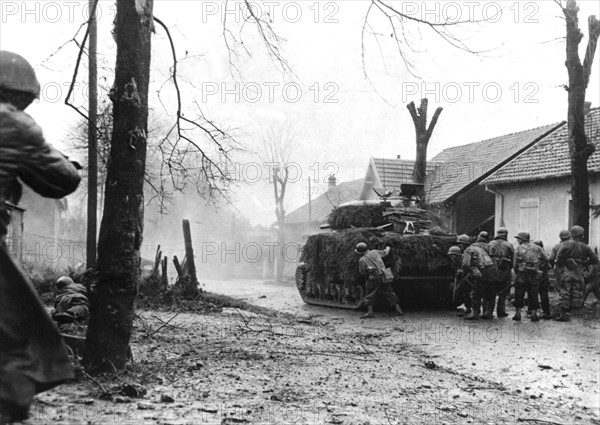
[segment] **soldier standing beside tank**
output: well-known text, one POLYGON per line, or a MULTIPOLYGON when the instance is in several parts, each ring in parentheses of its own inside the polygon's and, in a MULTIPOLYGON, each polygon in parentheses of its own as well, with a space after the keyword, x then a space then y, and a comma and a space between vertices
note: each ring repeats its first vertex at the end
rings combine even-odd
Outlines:
POLYGON ((560 294, 559 309, 556 319, 560 321, 564 321, 568 320, 571 308, 578 309, 583 306, 583 299, 585 286, 584 279, 584 266, 597 265, 599 261, 598 257, 592 249, 582 241, 584 234, 584 229, 580 226, 572 226, 570 231, 572 239, 564 242, 558 250, 556 261, 558 267, 561 267, 561 280, 558 286, 560 294))
MULTIPOLYGON (((550 288, 549 271, 551 267, 550 262, 542 259, 540 261, 540 270, 542 271, 542 275, 539 281, 539 294, 540 302, 543 313, 542 319, 551 319, 552 317, 550 310, 549 291, 550 288)), ((542 240, 537 240, 533 242, 533 243, 539 246, 543 249, 544 247, 542 240)))
POLYGON ((469 270, 466 275, 462 267, 462 257, 465 251, 470 244, 470 239, 468 235, 464 234, 457 237, 457 244, 461 254, 460 260, 457 266, 458 268, 455 275, 456 279, 456 287, 454 291, 457 299, 462 300, 466 309, 465 311, 456 314, 460 317, 469 316, 472 312, 472 306, 470 293, 471 293, 472 282, 473 278, 469 270))
POLYGON ((49 389, 74 376, 62 339, 30 281, 7 253, 5 243, 10 217, 5 202, 17 203, 21 194, 20 180, 44 197, 61 198, 73 192, 78 186, 80 179, 76 166, 45 142, 41 129, 31 117, 23 111, 39 96, 40 88, 33 68, 22 56, 6 51, 0 51, 0 311, 0 423, 18 422, 27 418, 29 409, 35 394, 49 389))
POLYGON ((459 246, 451 246, 448 251, 447 255, 449 256, 451 268, 455 271, 455 278, 450 289, 451 289, 453 296, 452 300, 454 305, 464 304, 466 309, 456 314, 462 317, 466 312, 471 313, 471 307, 469 291, 462 289, 469 284, 465 281, 469 277, 463 277, 463 273, 461 268, 462 262, 462 254, 463 252, 459 246))
POLYGON ((568 241, 571 237, 571 233, 567 230, 561 230, 559 233, 560 242, 553 246, 549 259, 549 263, 551 267, 554 267, 554 275, 555 289, 559 290, 561 278, 561 274, 563 267, 559 267, 556 263, 557 254, 559 249, 561 248, 565 241, 568 241))
MULTIPOLYGON (((496 263, 498 273, 494 291, 498 294, 496 312, 498 318, 509 316, 506 312, 506 293, 511 285, 512 279, 512 269, 514 258, 514 248, 512 244, 507 241, 508 231, 506 228, 502 227, 497 230, 495 239, 489 243, 490 249, 490 255, 496 263)), ((494 305, 495 303, 495 295, 494 297, 494 305)))
POLYGON ((493 290, 494 280, 496 277, 495 268, 495 264, 488 252, 489 248, 487 241, 487 232, 481 232, 477 239, 477 242, 469 246, 464 250, 462 260, 462 269, 466 272, 470 272, 473 277, 473 284, 471 290, 471 296, 472 312, 468 315, 464 316, 464 320, 479 320, 480 316, 480 311, 483 299, 483 313, 480 318, 487 319, 492 319, 490 300, 490 294, 493 290))
POLYGON ((475 292, 472 292, 472 296, 477 297, 476 301, 472 299, 472 305, 481 304, 483 308, 483 313, 480 317, 483 319, 492 319, 495 300, 495 285, 497 278, 497 267, 490 255, 489 236, 487 232, 483 231, 479 233, 475 243, 470 246, 474 249, 479 248, 483 251, 478 253, 479 263, 478 268, 482 275, 478 280, 481 285, 474 285, 475 292))
POLYGON ((366 294, 362 303, 367 306, 367 313, 361 317, 366 318, 373 318, 373 306, 377 293, 380 292, 394 309, 398 315, 404 315, 399 305, 399 301, 392 287, 391 282, 384 283, 382 279, 385 267, 382 258, 388 255, 391 249, 388 244, 384 250, 368 250, 367 243, 361 242, 355 247, 355 252, 362 256, 359 260, 359 273, 366 277, 366 294))
POLYGON ((521 321, 521 310, 524 305, 524 297, 526 292, 529 303, 529 309, 532 311, 531 316, 531 321, 539 321, 537 314, 539 303, 538 297, 539 283, 543 273, 540 269, 541 262, 548 261, 548 256, 542 248, 530 242, 530 233, 521 230, 515 237, 518 241, 518 245, 515 254, 514 270, 516 274, 515 289, 515 314, 512 319, 516 321, 521 321))

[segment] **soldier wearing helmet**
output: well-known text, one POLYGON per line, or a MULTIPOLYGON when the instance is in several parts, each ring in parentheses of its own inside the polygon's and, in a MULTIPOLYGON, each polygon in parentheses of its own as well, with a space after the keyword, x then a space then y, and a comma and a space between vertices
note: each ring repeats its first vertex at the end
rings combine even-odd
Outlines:
POLYGON ((359 260, 359 273, 366 277, 366 294, 361 305, 366 305, 367 311, 363 318, 373 318, 373 305, 378 291, 382 295, 395 310, 398 315, 404 315, 399 305, 399 301, 391 285, 392 281, 385 281, 385 271, 386 267, 382 258, 387 256, 392 248, 388 244, 384 250, 368 250, 367 243, 361 242, 355 247, 355 253, 361 256, 359 260))
POLYGON ((0 378, 0 423, 18 422, 27 418, 30 405, 35 394, 53 387, 74 376, 62 339, 30 281, 7 253, 4 245, 10 218, 5 202, 18 203, 21 191, 21 181, 43 196, 53 198, 61 198, 73 192, 78 186, 80 179, 76 166, 45 142, 41 129, 31 117, 23 111, 39 96, 39 86, 33 67, 22 57, 12 52, 0 51, 0 261, 0 378))
POLYGON ((558 285, 560 295, 559 308, 556 319, 562 321, 568 320, 571 309, 578 309, 583 306, 585 285, 584 276, 584 268, 591 265, 595 265, 599 264, 599 259, 595 252, 586 244, 582 240, 584 236, 584 230, 581 226, 575 225, 570 229, 571 239, 566 241, 559 247, 556 257, 556 262, 557 266, 560 270, 561 279, 558 285))
POLYGON ((495 292, 495 282, 497 274, 497 269, 495 263, 490 256, 489 235, 485 230, 478 234, 476 241, 466 251, 470 257, 467 261, 470 261, 474 279, 470 294, 472 307, 472 313, 463 317, 467 320, 488 319, 493 318, 493 304, 495 292), (484 312, 479 316, 478 314, 481 306, 484 312))
MULTIPOLYGON (((550 308, 549 291, 550 287, 549 274, 549 270, 551 269, 550 262, 542 259, 540 262, 540 270, 542 271, 542 275, 539 281, 539 295, 541 308, 543 312, 543 319, 552 319, 550 308)), ((543 248, 544 248, 543 242, 540 240, 535 240, 533 243, 543 248)))
POLYGON ((565 241, 569 240, 571 238, 571 234, 567 229, 559 231, 559 236, 560 242, 553 246, 550 256, 549 261, 550 265, 554 268, 554 280, 556 289, 558 289, 560 282, 561 278, 560 273, 560 268, 556 264, 556 259, 558 251, 565 241))
MULTIPOLYGON (((478 236, 476 242, 464 248, 461 267, 463 272, 472 276, 472 284, 470 290, 470 299, 472 311, 464 316, 464 320, 479 320, 482 301, 484 298, 484 314, 483 318, 491 318, 490 312, 489 299, 490 285, 495 275, 495 265, 489 254, 489 246, 486 241, 488 236, 486 232, 481 232, 478 236)), ((462 235, 456 240, 461 248, 466 245, 467 235, 462 235)))
POLYGON ((515 287, 515 301, 514 303, 516 311, 513 320, 517 321, 521 321, 521 310, 524 305, 524 299, 526 292, 529 303, 528 307, 531 311, 531 321, 539 321, 537 313, 539 306, 538 293, 540 280, 543 274, 540 267, 543 262, 548 260, 548 256, 544 249, 537 245, 530 242, 530 234, 525 231, 521 231, 514 237, 518 240, 518 245, 515 254, 514 269, 516 274, 515 287))
POLYGON ((501 226, 496 232, 495 239, 490 242, 490 255, 495 262, 498 270, 497 279, 495 283, 495 291, 498 295, 497 301, 493 300, 496 305, 496 315, 500 318, 508 316, 506 309, 506 296, 507 288, 511 287, 512 277, 512 270, 514 259, 514 247, 511 243, 507 241, 508 235, 508 230, 501 226))
POLYGON ((447 254, 450 258, 451 263, 452 267, 456 270, 460 265, 460 261, 462 256, 462 250, 457 246, 451 246, 449 249, 447 254))
POLYGON ((454 302, 457 303, 456 305, 464 304, 465 309, 458 312, 456 316, 463 317, 470 315, 472 312, 471 296, 470 295, 473 278, 470 272, 465 273, 462 267, 463 258, 462 257, 466 249, 471 243, 471 239, 467 234, 463 234, 457 237, 457 246, 461 253, 461 258, 457 261, 454 285, 453 291, 455 296, 454 302))

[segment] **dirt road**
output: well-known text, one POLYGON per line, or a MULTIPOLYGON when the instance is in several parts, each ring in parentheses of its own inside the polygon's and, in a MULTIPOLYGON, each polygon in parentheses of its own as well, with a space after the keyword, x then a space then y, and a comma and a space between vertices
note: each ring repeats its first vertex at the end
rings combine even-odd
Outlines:
MULTIPOLYGON (((484 377, 503 384, 527 396, 551 398, 567 405, 576 405, 589 411, 600 412, 600 321, 596 320, 585 320, 577 317, 567 323, 552 321, 531 322, 526 318, 521 322, 512 321, 510 317, 472 323, 467 322, 448 311, 408 311, 406 317, 398 318, 384 312, 370 320, 359 319, 360 314, 345 310, 338 310, 308 305, 302 302, 294 286, 256 280, 238 280, 229 282, 205 281, 207 290, 238 297, 254 304, 300 315, 306 315, 335 324, 338 329, 362 329, 366 331, 391 330, 399 342, 407 343, 422 350, 439 364, 459 372, 484 377)), ((588 302, 595 301, 592 294, 588 302)))
POLYGON ((206 290, 235 296, 289 314, 273 317, 232 309, 206 314, 140 312, 131 344, 135 363, 124 373, 66 385, 37 396, 30 424, 155 424, 174 425, 246 423, 259 424, 526 424, 600 424, 598 396, 599 321, 577 318, 567 324, 550 321, 516 323, 508 318, 467 325, 448 311, 410 311, 402 318, 383 313, 370 320, 359 319, 359 313, 304 305, 293 286, 281 286, 258 281, 206 281, 206 290))

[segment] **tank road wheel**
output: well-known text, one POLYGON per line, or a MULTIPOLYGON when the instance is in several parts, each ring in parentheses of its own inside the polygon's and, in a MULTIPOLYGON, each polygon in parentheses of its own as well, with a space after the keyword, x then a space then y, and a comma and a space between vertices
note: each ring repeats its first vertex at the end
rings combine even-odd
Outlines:
POLYGON ((306 281, 307 273, 306 266, 303 264, 299 264, 296 270, 295 279, 297 288, 302 295, 306 290, 306 281))

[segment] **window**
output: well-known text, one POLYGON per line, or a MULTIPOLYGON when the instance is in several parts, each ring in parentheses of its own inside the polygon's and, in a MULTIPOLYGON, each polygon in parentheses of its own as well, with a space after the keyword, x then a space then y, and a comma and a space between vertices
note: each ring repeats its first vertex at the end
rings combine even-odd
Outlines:
POLYGON ((539 234, 539 198, 525 198, 520 200, 520 216, 519 229, 529 232, 531 236, 531 240, 537 239, 539 234))

